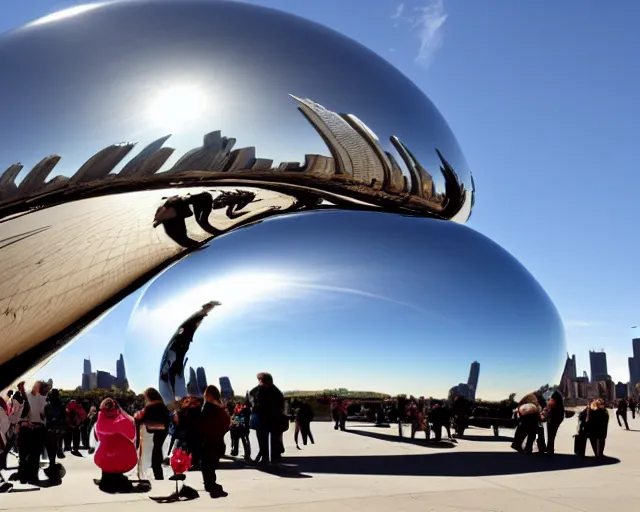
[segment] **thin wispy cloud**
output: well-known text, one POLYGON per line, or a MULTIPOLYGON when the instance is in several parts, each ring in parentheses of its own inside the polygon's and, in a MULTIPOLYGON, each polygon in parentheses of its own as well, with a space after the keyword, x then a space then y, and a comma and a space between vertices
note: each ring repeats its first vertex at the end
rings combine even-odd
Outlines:
POLYGON ((565 328, 566 327, 590 327, 596 324, 593 323, 595 322, 577 320, 573 320, 571 321, 564 321, 565 328))
POLYGON ((398 27, 402 24, 406 24, 410 26, 410 30, 417 35, 419 42, 419 50, 413 61, 422 66, 427 67, 431 64, 434 54, 442 47, 443 41, 443 28, 448 17, 445 11, 443 0, 436 0, 425 5, 414 7, 408 10, 405 3, 399 4, 391 18, 394 23, 394 27, 398 27))

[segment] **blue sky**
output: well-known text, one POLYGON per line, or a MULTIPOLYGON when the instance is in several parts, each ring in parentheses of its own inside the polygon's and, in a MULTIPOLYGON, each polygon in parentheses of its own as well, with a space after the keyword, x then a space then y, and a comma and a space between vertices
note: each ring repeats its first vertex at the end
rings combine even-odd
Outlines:
MULTIPOLYGON (((568 1, 552 5, 518 2, 486 3, 448 0, 442 3, 325 0, 321 2, 276 0, 253 3, 279 8, 325 24, 361 42, 391 62, 423 89, 450 123, 474 174, 477 191, 476 205, 469 226, 504 246, 534 275, 556 304, 565 324, 568 349, 576 353, 580 369, 587 369, 588 349, 607 349, 610 373, 617 380, 628 380, 626 360, 631 350, 632 325, 640 324, 637 285, 640 279, 637 261, 638 189, 640 178, 635 170, 636 123, 640 113, 636 90, 640 90, 640 73, 636 64, 640 39, 635 26, 640 7, 636 2, 624 1, 605 6, 595 1, 568 1)), ((42 0, 7 0, 0 5, 0 32, 78 2, 42 0)), ((69 365, 81 370, 80 357, 89 352, 88 338, 67 349, 46 371, 56 374, 69 365)), ((117 343, 109 343, 109 349, 92 344, 91 353, 98 366, 114 370, 117 353, 107 355, 117 343)), ((96 327, 91 336, 109 335, 113 339, 122 339, 120 323, 112 318, 96 327)), ((114 316, 127 317, 124 306, 114 316)))

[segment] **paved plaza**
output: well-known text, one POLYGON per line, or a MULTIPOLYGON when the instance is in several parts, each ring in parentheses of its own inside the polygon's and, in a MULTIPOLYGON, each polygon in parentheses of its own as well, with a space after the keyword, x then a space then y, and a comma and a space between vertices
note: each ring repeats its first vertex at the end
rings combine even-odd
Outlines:
POLYGON ((576 417, 564 421, 558 436, 556 457, 524 456, 509 449, 511 431, 503 431, 505 437, 494 438, 490 430, 470 429, 467 437, 456 445, 428 446, 421 440, 398 443, 396 426, 386 429, 356 423, 348 425, 349 432, 335 432, 329 423, 313 423, 316 444, 297 451, 293 442, 293 428, 285 434, 287 470, 276 474, 261 471, 238 462, 224 460, 218 473, 219 481, 229 493, 228 497, 212 500, 203 490, 200 473, 189 473, 188 484, 201 492, 200 498, 189 502, 162 505, 150 500, 148 496, 166 496, 172 492, 173 482, 153 482, 153 488, 149 494, 111 495, 101 493, 91 480, 100 475, 90 456, 80 459, 69 455, 63 460, 67 473, 60 486, 35 491, 0 495, 0 511, 95 511, 142 512, 161 508, 312 512, 317 511, 435 511, 458 512, 467 511, 570 512, 637 511, 640 506, 636 485, 640 476, 640 417, 630 421, 631 431, 624 431, 617 426, 613 410, 605 453, 610 457, 599 464, 591 457, 580 459, 572 454, 576 417))

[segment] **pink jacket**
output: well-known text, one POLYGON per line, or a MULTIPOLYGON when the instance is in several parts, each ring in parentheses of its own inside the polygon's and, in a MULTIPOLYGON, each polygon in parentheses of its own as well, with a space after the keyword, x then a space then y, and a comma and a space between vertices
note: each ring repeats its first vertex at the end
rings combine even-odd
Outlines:
POLYGON ((97 466, 106 473, 125 473, 133 469, 138 461, 135 443, 136 432, 133 418, 119 410, 116 415, 107 415, 100 410, 95 428, 95 433, 99 444, 94 459, 97 466))

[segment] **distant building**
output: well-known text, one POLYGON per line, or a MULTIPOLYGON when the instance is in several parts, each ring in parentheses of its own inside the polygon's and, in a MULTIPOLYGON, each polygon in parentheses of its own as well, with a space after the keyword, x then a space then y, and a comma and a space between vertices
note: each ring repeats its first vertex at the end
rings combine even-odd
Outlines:
POLYGON ((86 391, 94 389, 105 389, 109 390, 115 387, 119 389, 128 389, 128 385, 124 363, 124 358, 122 353, 116 363, 116 377, 108 372, 99 370, 93 373, 90 359, 85 359, 83 363, 83 369, 81 385, 82 390, 86 391))
POLYGON ((640 381, 640 338, 636 338, 632 340, 632 344, 633 356, 628 358, 629 366, 629 373, 630 378, 629 382, 632 392, 635 393, 635 387, 640 381))
POLYGON ((628 393, 629 389, 629 385, 628 383, 618 382, 615 387, 615 397, 618 399, 623 398, 625 398, 630 394, 628 393))
POLYGON ((603 352, 590 351, 589 354, 590 358, 591 376, 591 382, 593 383, 610 380, 610 376, 608 375, 606 354, 603 350, 603 352))
POLYGON ((231 385, 230 379, 227 377, 220 377, 219 381, 221 394, 223 399, 229 399, 234 397, 234 391, 231 385))

